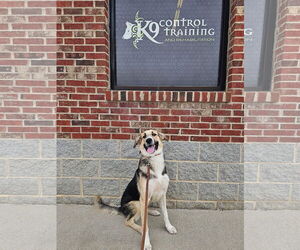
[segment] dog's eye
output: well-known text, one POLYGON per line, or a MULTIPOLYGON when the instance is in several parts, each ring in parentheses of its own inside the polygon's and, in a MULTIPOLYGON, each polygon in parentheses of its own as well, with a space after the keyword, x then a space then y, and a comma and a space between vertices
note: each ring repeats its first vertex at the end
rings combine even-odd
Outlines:
POLYGON ((145 139, 146 138, 146 134, 144 134, 143 138, 145 139))
POLYGON ((152 134, 153 137, 157 136, 157 134, 153 133, 152 134))

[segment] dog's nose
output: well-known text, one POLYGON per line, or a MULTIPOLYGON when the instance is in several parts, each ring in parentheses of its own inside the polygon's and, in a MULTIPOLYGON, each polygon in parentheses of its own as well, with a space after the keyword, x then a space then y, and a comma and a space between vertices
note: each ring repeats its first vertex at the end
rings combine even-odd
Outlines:
POLYGON ((149 145, 150 144, 152 143, 152 139, 151 138, 147 138, 146 141, 149 145))

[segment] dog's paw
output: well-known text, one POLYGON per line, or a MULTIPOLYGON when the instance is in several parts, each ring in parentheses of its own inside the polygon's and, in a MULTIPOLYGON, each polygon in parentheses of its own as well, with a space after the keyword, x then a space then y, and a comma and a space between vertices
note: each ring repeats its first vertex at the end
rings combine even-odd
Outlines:
POLYGON ((148 213, 149 215, 154 216, 159 216, 160 214, 160 212, 156 210, 149 210, 148 213))
POLYGON ((166 227, 167 231, 171 234, 176 234, 177 232, 176 228, 174 226, 170 225, 169 225, 167 226, 166 227))
POLYGON ((147 244, 147 246, 146 244, 144 250, 152 250, 152 248, 151 244, 147 244))

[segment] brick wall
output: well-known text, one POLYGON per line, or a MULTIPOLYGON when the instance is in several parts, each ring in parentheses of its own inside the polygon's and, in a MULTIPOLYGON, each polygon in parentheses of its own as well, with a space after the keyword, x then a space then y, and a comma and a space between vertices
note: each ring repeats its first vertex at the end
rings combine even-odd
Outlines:
POLYGON ((300 114, 300 73, 300 62, 299 51, 300 45, 299 41, 300 35, 299 31, 300 23, 300 1, 286 0, 279 1, 277 17, 276 34, 275 38, 273 79, 271 91, 265 92, 250 92, 246 93, 245 118, 245 133, 246 141, 251 142, 289 142, 300 143, 300 122, 299 118, 300 114))
POLYGON ((243 28, 242 7, 234 0, 231 8, 228 55, 228 79, 226 92, 214 92, 136 91, 111 91, 109 79, 108 5, 107 1, 74 1, 73 5, 59 4, 58 13, 62 14, 58 28, 59 44, 58 76, 58 126, 58 138, 113 139, 131 139, 138 133, 147 128, 157 128, 169 136, 171 140, 214 142, 243 142, 243 126, 242 121, 243 113, 242 78, 243 70, 242 66, 243 52, 243 28))
POLYGON ((0 96, 0 138, 21 138, 25 139, 44 138, 55 138, 56 126, 55 122, 56 114, 56 103, 55 99, 56 93, 56 25, 57 21, 56 12, 56 3, 45 1, 0 1, 0 96))
POLYGON ((1 56, 2 71, 1 92, 5 100, 1 102, 1 137, 10 138, 57 138, 129 139, 145 128, 157 128, 169 135, 171 140, 226 142, 243 142, 243 102, 242 89, 243 29, 242 6, 240 1, 232 1, 230 21, 228 56, 228 78, 226 92, 180 92, 166 91, 162 92, 120 91, 111 91, 109 80, 109 58, 108 1, 24 1, 3 1, 1 7, 1 46, 4 52, 1 56), (56 126, 52 122, 57 118, 56 126), (55 75, 54 66, 58 67, 55 75))
MULTIPOLYGON (((136 133, 146 128, 157 128, 169 135, 171 140, 225 142, 240 142, 244 141, 243 83, 243 1, 231 1, 231 6, 228 55, 228 76, 225 92, 119 91, 111 91, 109 79, 109 50, 108 1, 31 1, 1 1, 0 45, 3 52, 1 56, 1 96, 0 136, 6 138, 59 138, 128 139, 134 137, 136 133)), ((299 24, 299 2, 290 0, 279 3, 274 62, 274 79, 272 92, 251 92, 246 94, 246 111, 245 115, 247 142, 299 142, 299 71, 299 35, 297 31, 299 24)))

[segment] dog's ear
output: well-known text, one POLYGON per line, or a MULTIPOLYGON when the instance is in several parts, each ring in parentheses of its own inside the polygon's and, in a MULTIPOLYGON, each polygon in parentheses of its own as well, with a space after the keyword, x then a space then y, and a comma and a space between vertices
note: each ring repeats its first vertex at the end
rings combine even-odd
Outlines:
POLYGON ((142 134, 140 134, 135 138, 135 142, 133 148, 137 147, 136 146, 141 144, 142 138, 142 134))
POLYGON ((160 132, 158 132, 158 136, 160 137, 161 141, 168 141, 168 137, 164 134, 160 132))

